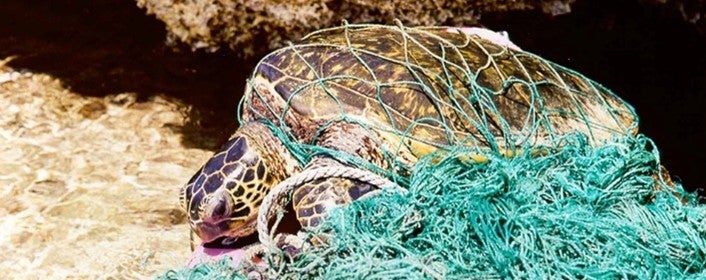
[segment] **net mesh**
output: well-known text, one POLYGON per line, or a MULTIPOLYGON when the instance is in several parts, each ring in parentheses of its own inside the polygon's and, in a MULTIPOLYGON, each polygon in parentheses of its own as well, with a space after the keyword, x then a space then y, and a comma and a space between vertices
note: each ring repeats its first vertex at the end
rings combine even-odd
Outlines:
MULTIPOLYGON (((319 31, 304 38, 302 43, 278 50, 267 56, 259 63, 240 106, 241 122, 267 121, 303 165, 314 155, 332 153, 317 142, 330 126, 343 122, 356 124, 376 135, 388 166, 379 172, 394 170, 386 175, 393 177, 412 165, 409 159, 427 155, 431 151, 448 150, 455 146, 464 146, 469 152, 505 154, 539 146, 556 147, 558 137, 571 131, 585 133, 594 145, 615 135, 633 134, 637 128, 637 117, 631 107, 604 87, 575 72, 534 55, 457 29, 441 28, 409 28, 403 26, 347 25, 341 27, 319 31)), ((336 154, 337 159, 354 160, 347 155, 336 154)), ((362 166, 367 164, 367 160, 359 160, 352 165, 362 166)))
POLYGON ((658 149, 647 137, 635 134, 638 120, 631 107, 605 88, 578 73, 506 44, 456 29, 348 24, 308 35, 302 43, 273 52, 259 63, 241 104, 241 123, 264 122, 304 167, 314 156, 329 156, 353 166, 384 175, 408 191, 389 190, 333 210, 319 231, 310 234, 328 236, 325 245, 314 246, 290 258, 283 252, 272 251, 263 256, 268 268, 244 267, 232 268, 227 261, 167 272, 162 279, 202 279, 243 277, 234 271, 260 271, 266 278, 385 279, 412 278, 607 278, 706 278, 706 209, 661 173, 658 149), (384 156, 381 163, 373 163, 362 154, 344 153, 340 147, 321 145, 328 129, 341 123, 355 124, 377 139, 376 145, 384 156))

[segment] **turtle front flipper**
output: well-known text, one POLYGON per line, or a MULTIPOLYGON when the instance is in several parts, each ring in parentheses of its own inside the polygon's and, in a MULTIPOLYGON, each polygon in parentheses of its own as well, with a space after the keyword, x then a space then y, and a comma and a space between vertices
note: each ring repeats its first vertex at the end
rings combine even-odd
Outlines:
MULTIPOLYGON (((339 177, 328 177, 318 179, 308 182, 296 187, 292 195, 292 204, 298 220, 303 228, 310 229, 319 225, 327 215, 332 208, 345 205, 357 199, 363 195, 376 189, 378 187, 356 179, 339 177)), ((332 158, 317 158, 308 166, 311 168, 345 166, 332 158)))
MULTIPOLYGON (((292 196, 292 204, 302 228, 313 228, 320 224, 331 208, 347 204, 367 193, 380 187, 367 182, 350 177, 329 176, 309 181, 295 187, 292 196)), ((379 137, 374 132, 359 125, 351 122, 340 121, 329 124, 318 137, 317 146, 323 147, 356 157, 385 169, 389 163, 385 161, 385 158, 381 150, 379 137)), ((339 159, 327 154, 323 154, 316 157, 304 168, 303 172, 341 167, 346 168, 357 167, 344 164, 343 159, 339 159)), ((362 172, 368 172, 361 169, 362 172)))

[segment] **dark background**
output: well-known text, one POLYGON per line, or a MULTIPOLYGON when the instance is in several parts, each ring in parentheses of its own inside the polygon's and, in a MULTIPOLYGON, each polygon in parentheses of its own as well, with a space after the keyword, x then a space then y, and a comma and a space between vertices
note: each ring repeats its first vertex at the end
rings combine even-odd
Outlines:
MULTIPOLYGON (((634 106, 641 118, 641 132, 652 138, 660 149, 663 163, 677 180, 681 181, 690 191, 706 186, 706 35, 681 18, 680 14, 663 6, 647 6, 635 1, 599 1, 577 0, 569 14, 552 17, 537 11, 484 14, 481 22, 491 29, 508 31, 512 41, 524 49, 574 69, 603 84, 634 106)), ((228 50, 215 53, 192 53, 187 49, 177 50, 164 46, 165 31, 163 24, 135 6, 135 2, 125 0, 77 1, 2 0, 0 4, 0 58, 12 55, 18 56, 9 64, 15 68, 50 74, 60 79, 75 92, 91 96, 101 96, 129 91, 138 93, 143 99, 160 93, 181 99, 198 109, 198 127, 185 133, 205 135, 212 141, 190 142, 185 144, 205 148, 213 148, 226 139, 236 126, 236 105, 255 60, 241 60, 228 50)))
POLYGON ((674 179, 682 182, 687 189, 693 190, 700 189, 702 196, 706 193, 702 188, 706 187, 706 153, 703 148, 706 143, 706 35, 694 26, 683 20, 680 14, 662 7, 641 5, 636 1, 579 1, 572 6, 572 13, 552 18, 535 13, 514 13, 484 17, 483 23, 492 29, 509 31, 511 40, 520 47, 578 71, 609 88, 635 108, 640 118, 640 131, 655 141, 661 153, 662 164, 666 166, 674 179))

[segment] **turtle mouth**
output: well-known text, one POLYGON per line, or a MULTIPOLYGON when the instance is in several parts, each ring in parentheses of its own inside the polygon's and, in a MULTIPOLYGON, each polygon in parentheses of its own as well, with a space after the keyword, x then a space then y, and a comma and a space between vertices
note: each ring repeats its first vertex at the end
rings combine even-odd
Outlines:
POLYGON ((234 220, 230 218, 225 218, 212 221, 207 220, 197 223, 194 228, 196 233, 199 237, 204 245, 208 245, 207 247, 233 247, 237 244, 244 245, 241 241, 250 239, 249 236, 256 236, 252 234, 255 230, 255 216, 244 221, 240 220, 234 220), (218 246, 215 244, 222 244, 218 246))
POLYGON ((229 231, 232 231, 230 226, 231 222, 228 218, 212 222, 206 222, 206 221, 196 224, 196 232, 200 239, 205 243, 210 243, 219 238, 223 237, 227 237, 229 231))
POLYGON ((254 234, 238 238, 223 236, 217 238, 209 242, 205 242, 201 245, 205 248, 218 249, 241 249, 258 242, 258 237, 254 234))

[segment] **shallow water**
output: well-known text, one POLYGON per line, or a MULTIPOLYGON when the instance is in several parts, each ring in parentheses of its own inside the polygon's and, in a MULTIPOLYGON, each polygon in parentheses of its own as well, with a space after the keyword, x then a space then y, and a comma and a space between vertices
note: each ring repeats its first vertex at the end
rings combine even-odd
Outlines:
POLYGON ((0 257, 0 269, 5 276, 18 279, 81 278, 141 278, 150 277, 167 269, 184 265, 189 255, 188 231, 184 215, 178 205, 178 189, 211 153, 203 150, 184 148, 177 128, 185 124, 185 105, 158 96, 144 102, 136 102, 134 94, 111 95, 101 98, 80 96, 68 90, 57 80, 45 74, 21 73, 0 64, 0 107, 7 108, 0 117, 0 182, 0 195, 4 201, 0 206, 0 250, 7 252, 0 257))

